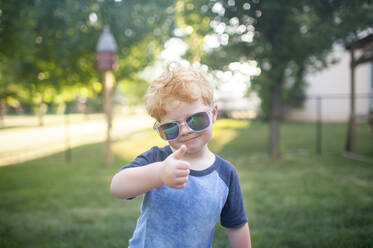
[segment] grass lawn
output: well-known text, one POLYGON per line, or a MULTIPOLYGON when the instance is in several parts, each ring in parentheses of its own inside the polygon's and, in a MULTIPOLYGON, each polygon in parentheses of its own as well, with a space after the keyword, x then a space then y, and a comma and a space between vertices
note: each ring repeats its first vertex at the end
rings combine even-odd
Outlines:
MULTIPOLYGON (((315 128, 313 124, 297 123, 285 123, 282 127, 282 150, 285 157, 279 161, 273 161, 266 156, 267 124, 225 120, 219 120, 215 126, 214 137, 209 146, 212 150, 233 163, 239 172, 251 233, 253 247, 373 247, 373 162, 365 162, 348 159, 342 155, 345 138, 345 124, 324 124, 323 153, 320 157, 315 154, 315 128)), ((104 164, 104 144, 85 145, 72 150, 72 163, 65 163, 64 152, 29 162, 0 168, 0 247, 33 247, 37 248, 72 247, 127 247, 127 243, 135 227, 141 201, 141 197, 129 201, 116 199, 108 192, 111 176, 139 153, 152 146, 165 144, 149 128, 132 134, 124 139, 116 141, 113 146, 116 157, 114 165, 108 169, 104 164)), ((362 124, 358 128, 358 152, 373 159, 373 136, 369 127, 362 124)), ((223 228, 217 225, 213 247, 229 247, 229 243, 223 228)))

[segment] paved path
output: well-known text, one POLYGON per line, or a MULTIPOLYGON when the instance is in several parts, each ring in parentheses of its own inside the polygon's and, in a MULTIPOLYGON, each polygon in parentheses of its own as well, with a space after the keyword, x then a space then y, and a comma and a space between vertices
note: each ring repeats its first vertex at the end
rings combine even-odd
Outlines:
MULTIPOLYGON (((0 166, 21 162, 41 157, 66 150, 66 138, 68 133, 70 138, 69 141, 72 148, 84 144, 100 142, 104 141, 106 137, 106 124, 102 115, 94 118, 79 121, 73 120, 68 129, 61 121, 52 125, 47 125, 44 127, 27 127, 9 128, 0 130, 0 166)), ((113 124, 112 135, 114 139, 123 137, 131 132, 152 126, 152 119, 145 116, 137 116, 125 118, 115 118, 113 124)))

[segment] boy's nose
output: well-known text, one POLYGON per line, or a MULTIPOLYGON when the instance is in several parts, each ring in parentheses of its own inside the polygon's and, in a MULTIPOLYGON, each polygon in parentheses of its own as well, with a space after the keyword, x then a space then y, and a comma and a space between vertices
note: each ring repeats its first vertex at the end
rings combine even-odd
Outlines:
POLYGON ((189 127, 185 122, 184 122, 180 124, 179 129, 180 127, 179 134, 180 135, 186 134, 192 131, 189 127))

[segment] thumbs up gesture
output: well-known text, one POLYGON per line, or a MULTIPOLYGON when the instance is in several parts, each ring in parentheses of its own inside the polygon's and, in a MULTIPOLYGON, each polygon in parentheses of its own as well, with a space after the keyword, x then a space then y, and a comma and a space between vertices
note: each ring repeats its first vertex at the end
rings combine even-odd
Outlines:
POLYGON ((160 177, 162 182, 169 187, 177 189, 181 189, 185 187, 190 171, 190 163, 181 159, 187 150, 187 148, 184 144, 180 148, 167 157, 163 162, 160 172, 160 177))

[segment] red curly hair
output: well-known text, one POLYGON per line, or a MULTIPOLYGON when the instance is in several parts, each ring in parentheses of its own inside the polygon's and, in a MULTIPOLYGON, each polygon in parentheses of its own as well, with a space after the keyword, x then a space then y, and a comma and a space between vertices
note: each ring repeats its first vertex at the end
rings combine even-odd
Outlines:
POLYGON ((201 68, 185 67, 177 62, 172 62, 167 65, 166 69, 161 76, 152 82, 148 88, 145 97, 146 111, 159 122, 166 113, 166 106, 172 101, 179 101, 191 103, 202 98, 203 103, 209 106, 213 103, 213 89, 206 73, 201 68))

